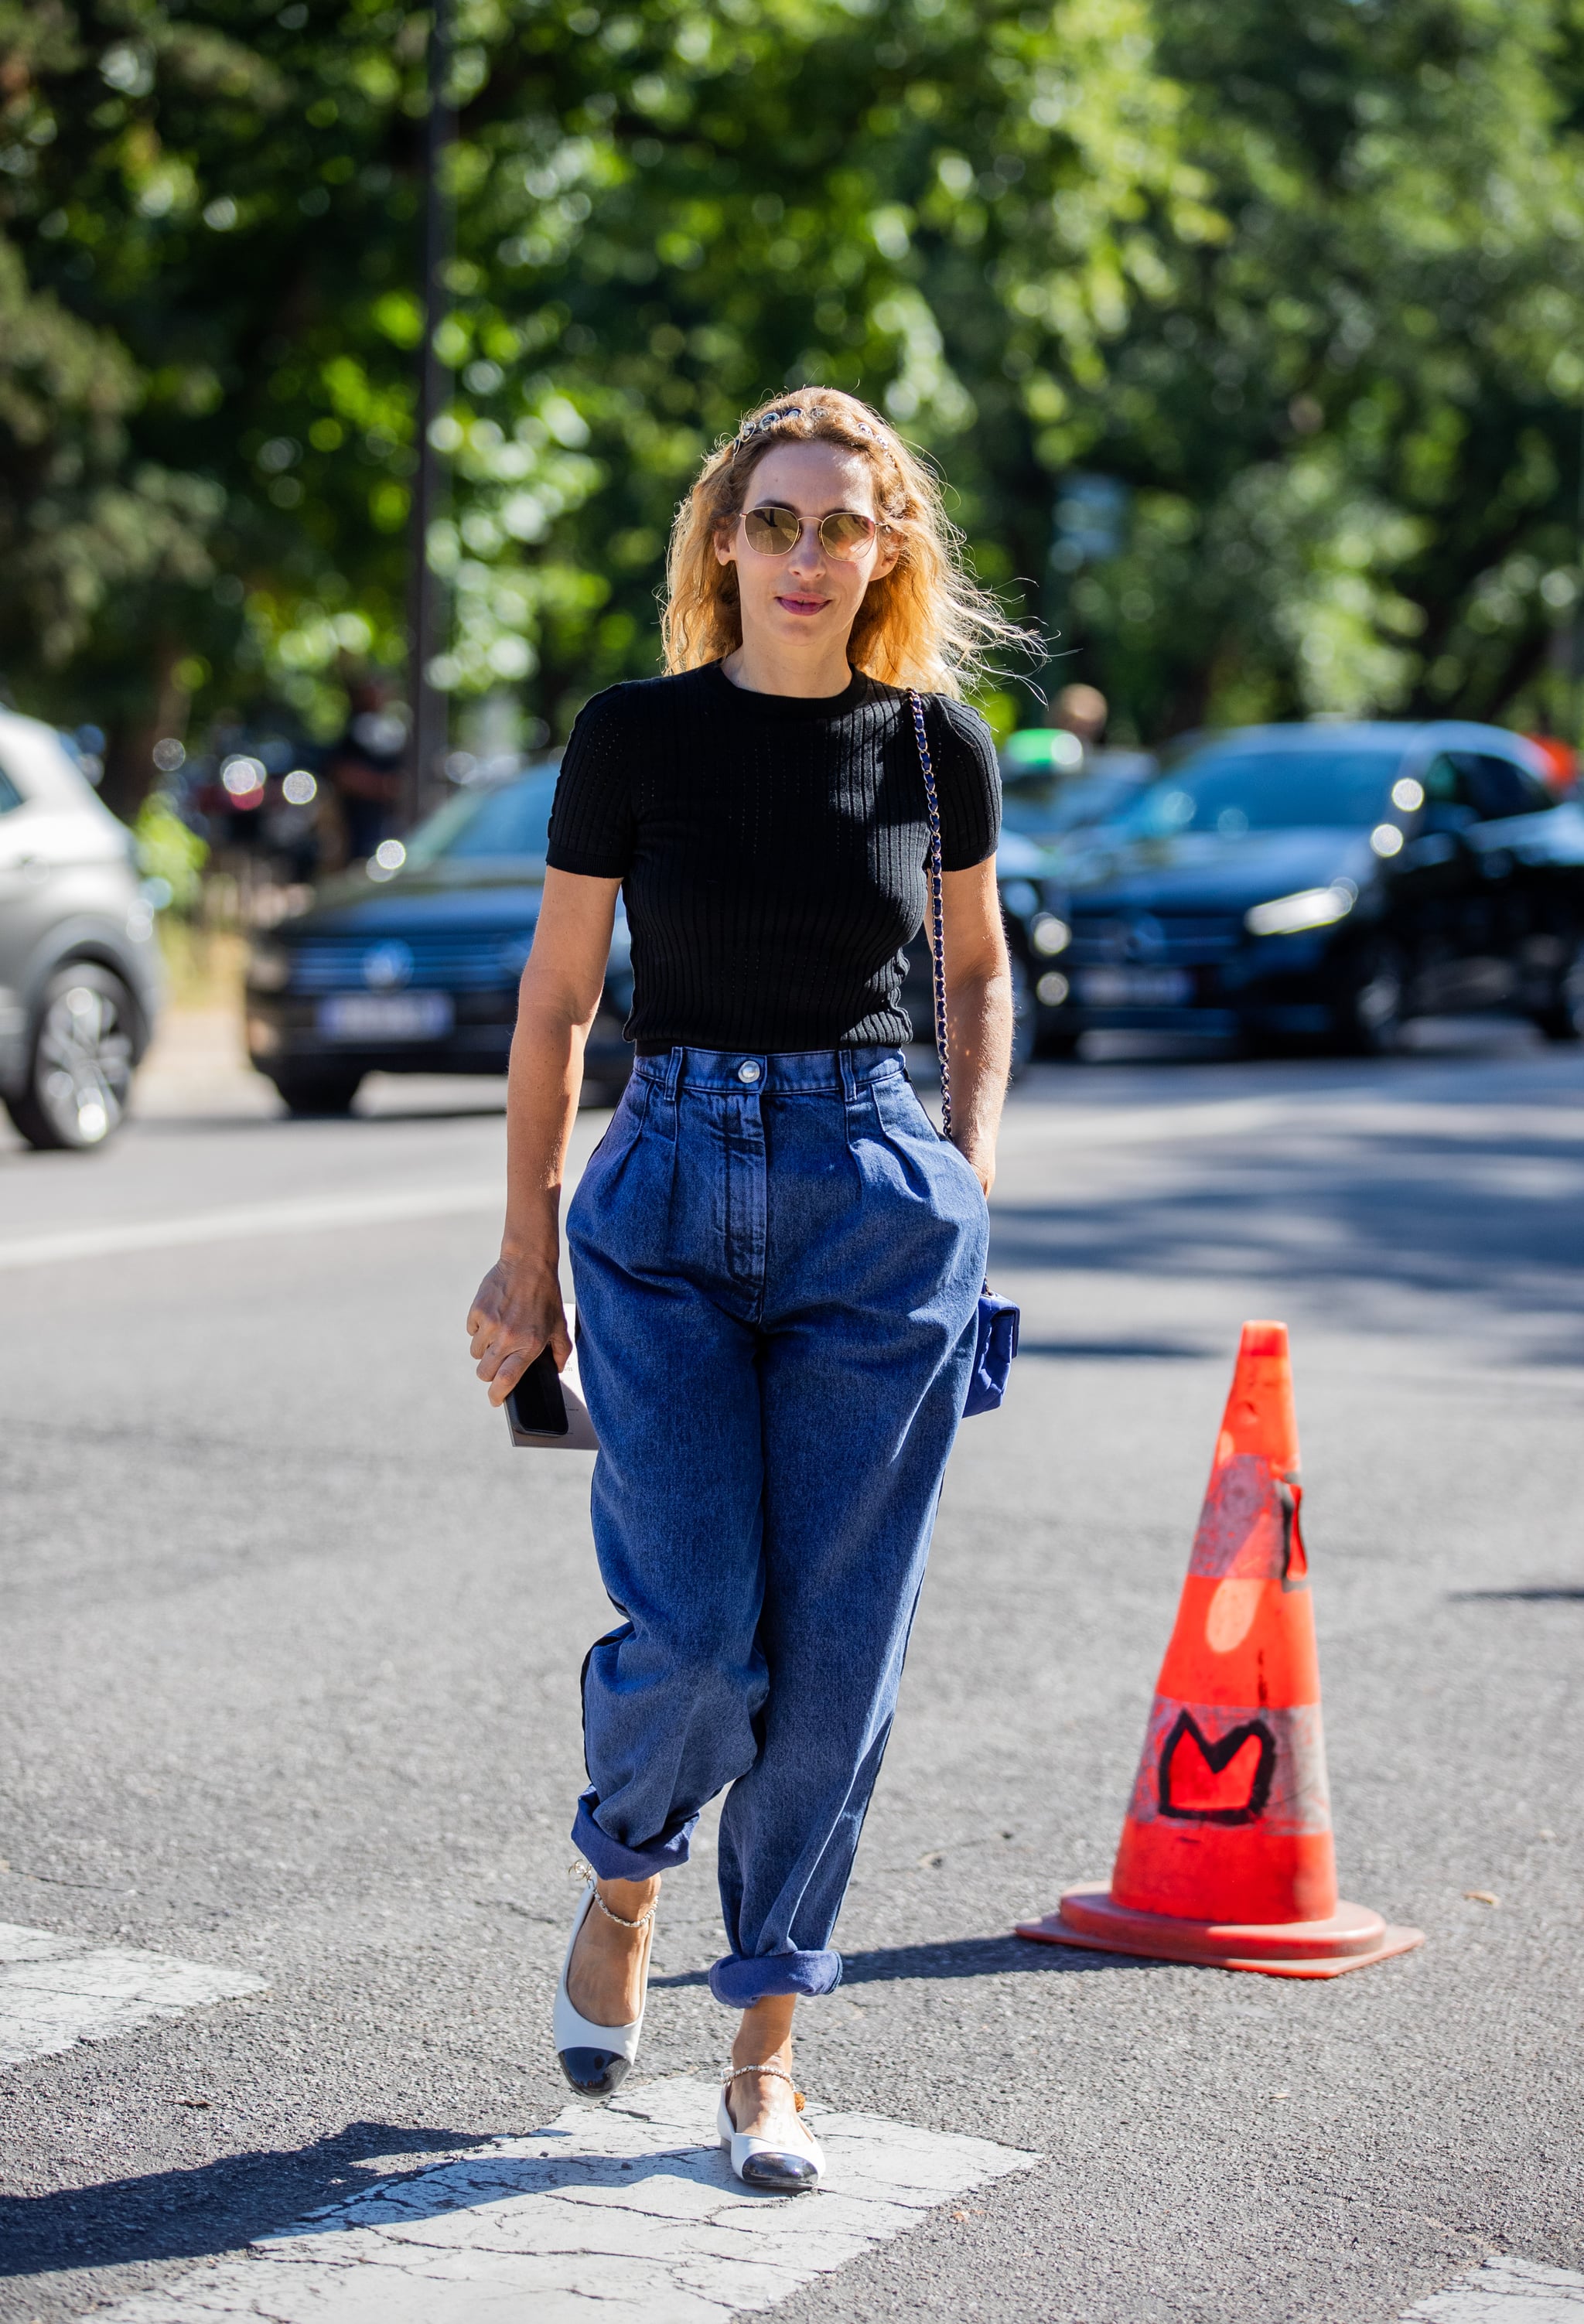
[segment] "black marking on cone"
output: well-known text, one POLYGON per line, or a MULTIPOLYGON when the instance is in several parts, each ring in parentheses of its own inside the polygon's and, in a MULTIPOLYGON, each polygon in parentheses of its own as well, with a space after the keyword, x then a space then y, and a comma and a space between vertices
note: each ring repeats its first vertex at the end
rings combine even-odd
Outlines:
POLYGON ((1302 1536, 1300 1515, 1303 1489, 1298 1471, 1293 1471, 1275 1481, 1274 1489, 1281 1512, 1283 1539, 1281 1582, 1284 1592, 1307 1589, 1309 1582, 1306 1551, 1302 1536))
POLYGON ((1264 1720, 1253 1720, 1239 1725, 1216 1742, 1208 1740, 1191 1712, 1183 1710, 1171 1728, 1162 1749, 1158 1767, 1159 1812, 1165 1818, 1224 1826, 1246 1825, 1257 1820, 1266 1805, 1275 1775, 1277 1749, 1275 1736, 1264 1720), (1179 1746, 1191 1738, 1212 1775, 1227 1767, 1251 1738, 1257 1738, 1258 1755, 1247 1801, 1239 1806, 1207 1808, 1173 1802, 1171 1792, 1173 1766, 1179 1746))

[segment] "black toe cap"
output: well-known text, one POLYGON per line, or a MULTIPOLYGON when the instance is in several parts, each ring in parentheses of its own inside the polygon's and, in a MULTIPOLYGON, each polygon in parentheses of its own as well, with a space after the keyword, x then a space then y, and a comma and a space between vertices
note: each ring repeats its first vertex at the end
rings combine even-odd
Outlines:
POLYGON ((812 2190, 817 2183, 818 2172, 813 2159, 795 2153, 760 2151, 745 2159, 741 2174, 745 2183, 768 2191, 794 2193, 812 2190))
POLYGON ((630 2061, 621 2054, 596 2048, 572 2048, 557 2052, 560 2065, 569 2085, 580 2096, 594 2099, 612 2096, 629 2072, 630 2061))

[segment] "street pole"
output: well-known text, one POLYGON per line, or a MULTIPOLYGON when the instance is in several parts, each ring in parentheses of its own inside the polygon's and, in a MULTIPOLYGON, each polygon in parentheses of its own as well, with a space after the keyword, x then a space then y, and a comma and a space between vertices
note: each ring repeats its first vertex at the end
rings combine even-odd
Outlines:
POLYGON ((435 346, 445 310, 447 288, 444 277, 449 239, 446 159, 455 125, 445 97, 449 60, 449 0, 433 0, 427 60, 427 108, 424 145, 423 272, 423 333, 419 353, 416 444, 417 464, 412 497, 408 628, 408 688, 412 723, 407 774, 404 822, 410 827, 432 798, 447 741, 447 697, 429 681, 428 669, 438 642, 441 589, 428 558, 428 532, 440 510, 444 484, 439 456, 429 438, 447 394, 447 379, 435 346))
POLYGON ((1579 568, 1580 593, 1575 599, 1571 636, 1572 659, 1573 731, 1569 739, 1576 752, 1584 747, 1584 406, 1579 414, 1579 472, 1576 512, 1576 554, 1579 568))

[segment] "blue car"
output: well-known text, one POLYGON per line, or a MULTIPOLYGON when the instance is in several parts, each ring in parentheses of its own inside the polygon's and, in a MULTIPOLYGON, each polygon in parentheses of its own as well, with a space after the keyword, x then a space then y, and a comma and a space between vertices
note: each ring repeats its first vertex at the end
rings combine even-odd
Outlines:
POLYGON ((1085 1030, 1110 1028, 1238 1037, 1255 1048, 1304 1047, 1367 1054, 1389 1048, 1410 1017, 1496 1009, 1528 1016, 1550 1039, 1573 1041, 1584 1031, 1584 810, 1549 789, 1543 756, 1519 734, 1466 722, 1266 725, 1223 734, 1193 749, 1110 819, 1069 837, 1025 923, 1043 1054, 1072 1054, 1085 1030))

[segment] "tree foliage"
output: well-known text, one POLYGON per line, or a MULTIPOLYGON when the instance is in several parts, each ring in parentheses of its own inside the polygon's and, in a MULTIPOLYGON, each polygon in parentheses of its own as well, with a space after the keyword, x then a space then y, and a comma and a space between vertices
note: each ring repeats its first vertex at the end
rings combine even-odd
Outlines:
MULTIPOLYGON (((1537 717, 1568 698, 1557 638, 1577 599, 1584 233, 1579 0, 457 0, 453 69, 455 246, 440 349, 454 391, 435 428, 452 484, 429 552, 450 583, 451 624, 437 675, 463 698, 510 687, 554 729, 595 686, 654 666, 654 594, 669 515, 702 452, 762 392, 811 376, 871 396, 944 462, 981 572, 1052 634, 1054 678, 1093 678, 1146 737, 1215 718, 1373 710, 1537 717), (1086 474, 1128 490, 1115 539, 1084 549, 1056 512, 1086 474)), ((137 788, 156 726, 273 701, 325 727, 347 658, 400 666, 413 444, 426 14, 375 0, 0 0, 0 662, 19 701, 113 728, 124 792, 137 788)), ((1039 715, 1016 685, 1002 715, 1039 715)))

